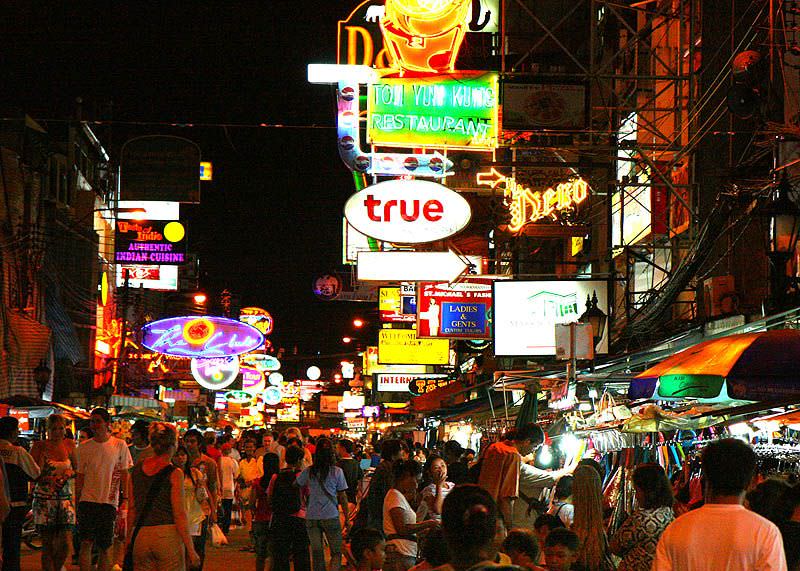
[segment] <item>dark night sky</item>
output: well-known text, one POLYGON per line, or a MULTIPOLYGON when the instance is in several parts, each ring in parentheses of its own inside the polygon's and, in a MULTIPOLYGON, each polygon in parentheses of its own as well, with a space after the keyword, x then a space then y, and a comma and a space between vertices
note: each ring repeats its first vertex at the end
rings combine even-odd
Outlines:
POLYGON ((335 351, 351 317, 364 308, 353 304, 317 301, 310 290, 313 277, 340 264, 342 206, 353 190, 349 174, 337 158, 335 132, 335 107, 332 89, 306 83, 306 64, 335 62, 336 20, 345 17, 356 2, 305 0, 278 0, 240 3, 228 2, 58 2, 32 3, 24 0, 0 6, 0 109, 13 105, 40 120, 73 117, 76 97, 83 97, 84 119, 102 118, 103 105, 112 100, 114 125, 96 130, 112 153, 130 136, 159 133, 180 135, 199 143, 205 159, 214 162, 214 182, 203 190, 202 205, 190 208, 190 235, 201 258, 207 287, 213 292, 227 287, 242 297, 243 304, 265 306, 276 318, 276 339, 285 346, 299 344, 301 351, 335 351), (125 124, 136 121, 178 123, 282 124, 307 127, 277 129, 233 127, 176 128, 125 124))

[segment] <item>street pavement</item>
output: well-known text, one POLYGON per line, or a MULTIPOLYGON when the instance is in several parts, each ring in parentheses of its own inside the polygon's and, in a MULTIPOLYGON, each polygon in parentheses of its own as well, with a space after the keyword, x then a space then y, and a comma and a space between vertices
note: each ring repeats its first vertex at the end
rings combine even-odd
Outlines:
MULTIPOLYGON (((254 568, 255 562, 255 556, 253 552, 240 550, 250 544, 247 533, 242 528, 231 530, 229 537, 229 545, 217 548, 208 543, 204 571, 243 571, 254 568)), ((22 571, 41 571, 40 553, 32 551, 23 545, 22 549, 21 566, 22 571)), ((78 571, 78 566, 67 566, 68 571, 78 571)))

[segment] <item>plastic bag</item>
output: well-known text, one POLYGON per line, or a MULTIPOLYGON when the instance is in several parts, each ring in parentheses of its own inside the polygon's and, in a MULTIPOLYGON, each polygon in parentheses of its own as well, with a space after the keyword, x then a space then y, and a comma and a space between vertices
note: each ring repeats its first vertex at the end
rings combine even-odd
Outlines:
POLYGON ((211 525, 210 531, 211 533, 212 545, 215 547, 219 547, 223 545, 227 545, 228 541, 226 537, 219 527, 216 523, 211 525))

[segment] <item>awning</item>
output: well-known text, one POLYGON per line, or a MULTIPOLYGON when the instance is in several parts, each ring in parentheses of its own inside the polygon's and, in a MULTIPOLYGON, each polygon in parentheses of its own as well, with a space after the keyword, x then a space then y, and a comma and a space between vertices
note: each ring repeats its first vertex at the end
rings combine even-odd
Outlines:
POLYGON ((0 358, 0 375, 5 378, 0 380, 0 397, 19 395, 38 397, 39 393, 34 376, 34 370, 47 356, 50 345, 50 329, 46 326, 20 312, 8 309, 0 303, 0 319, 2 323, 2 354, 0 358))

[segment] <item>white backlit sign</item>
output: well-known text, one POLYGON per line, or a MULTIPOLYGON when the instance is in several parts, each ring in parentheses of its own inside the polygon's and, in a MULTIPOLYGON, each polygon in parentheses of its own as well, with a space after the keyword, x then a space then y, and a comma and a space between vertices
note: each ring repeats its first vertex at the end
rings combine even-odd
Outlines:
MULTIPOLYGON (((494 281, 494 353, 499 356, 556 355, 555 325, 576 322, 586 309, 586 299, 596 293, 600 309, 608 315, 607 286, 606 281, 572 280, 554 280, 550 281, 494 281)), ((602 337, 596 348, 598 353, 608 353, 608 321, 602 337)))
POLYGON ((350 225, 365 235, 387 242, 409 244, 430 242, 444 239, 457 233, 466 227, 471 218, 471 207, 461 195, 440 184, 422 180, 389 180, 368 187, 351 196, 345 206, 345 216, 350 225))
POLYGON ((208 358, 191 358, 191 371, 194 378, 202 387, 214 390, 219 390, 227 387, 235 381, 239 372, 239 359, 235 356, 230 357, 208 358))

